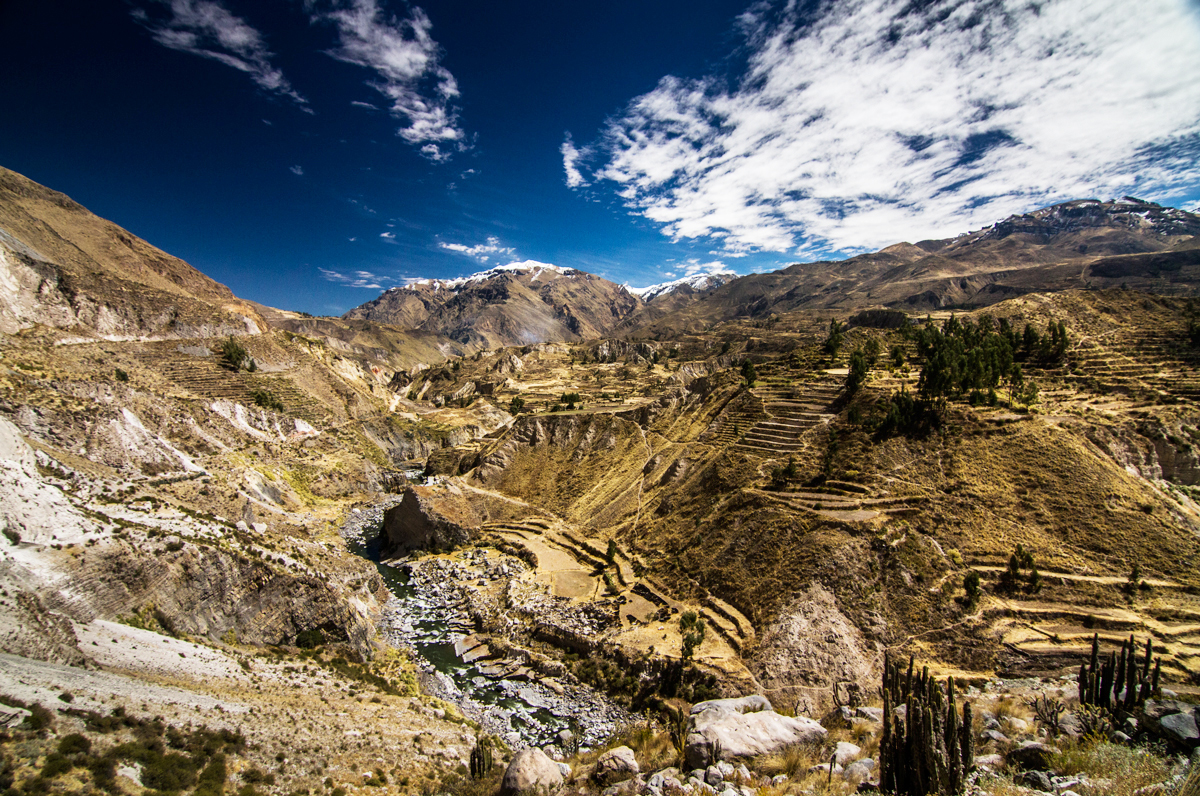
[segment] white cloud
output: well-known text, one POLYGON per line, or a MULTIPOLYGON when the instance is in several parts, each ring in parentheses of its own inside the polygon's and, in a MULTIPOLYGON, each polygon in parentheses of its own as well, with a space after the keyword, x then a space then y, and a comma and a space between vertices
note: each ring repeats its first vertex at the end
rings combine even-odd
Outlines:
POLYGON ((367 102, 361 101, 351 101, 351 106, 364 108, 372 110, 378 110, 377 106, 367 102))
POLYGON ((579 162, 582 156, 587 153, 582 152, 574 146, 571 135, 567 133, 564 141, 560 148, 563 159, 563 165, 566 176, 566 183, 568 187, 573 188, 583 187, 590 184, 583 176, 579 168, 579 162))
POLYGON ((394 240, 396 236, 394 232, 387 231, 389 232, 384 232, 380 234, 380 237, 389 240, 394 240))
MULTIPOLYGON (((818 7, 793 0, 783 5, 761 3, 741 18, 748 56, 746 70, 731 87, 716 78, 689 81, 668 76, 606 126, 592 154, 601 161, 589 178, 610 181, 630 210, 657 223, 674 239, 707 237, 719 241, 724 257, 762 250, 814 255, 952 234, 1042 205, 1075 198, 1135 195, 1162 200, 1193 194, 1200 181, 1200 25, 1187 0, 1142 0, 1135 9, 1125 0, 931 0, 824 0, 818 7)), ((568 137, 562 148, 568 185, 586 185, 578 151, 568 137)))
POLYGON ((272 64, 273 55, 259 32, 244 20, 228 11, 219 0, 153 0, 147 5, 135 7, 131 13, 136 21, 150 31, 155 41, 168 48, 197 55, 217 61, 247 74, 260 88, 292 100, 308 111, 307 100, 293 89, 279 68, 272 64))
POLYGON ((515 259, 517 255, 514 248, 502 246, 499 239, 494 236, 489 236, 485 243, 468 246, 464 244, 440 242, 439 247, 445 250, 451 251, 469 256, 477 260, 481 263, 486 263, 494 256, 515 259))
POLYGON ((346 273, 324 268, 319 268, 322 277, 328 281, 354 288, 371 289, 383 289, 401 284, 403 280, 398 280, 393 278, 381 276, 368 271, 358 270, 346 273))
POLYGON ((407 17, 388 16, 376 0, 334 0, 330 10, 315 11, 317 0, 306 3, 313 19, 331 22, 339 33, 339 46, 329 52, 336 59, 372 70, 378 79, 367 83, 388 99, 391 113, 405 121, 396 134, 411 144, 420 145, 422 154, 438 163, 448 159, 453 152, 468 149, 466 137, 458 122, 458 111, 453 101, 460 93, 453 74, 439 63, 440 48, 430 34, 432 23, 424 11, 415 5, 407 17))
POLYGON ((1182 203, 1179 208, 1192 213, 1200 213, 1200 199, 1182 203))
POLYGON ((289 170, 294 174, 298 176, 303 176, 304 172, 303 168, 298 165, 292 165, 289 170))
POLYGON ((724 262, 717 260, 701 264, 697 258, 690 258, 683 265, 683 271, 685 276, 694 276, 700 274, 730 274, 734 273, 724 262))

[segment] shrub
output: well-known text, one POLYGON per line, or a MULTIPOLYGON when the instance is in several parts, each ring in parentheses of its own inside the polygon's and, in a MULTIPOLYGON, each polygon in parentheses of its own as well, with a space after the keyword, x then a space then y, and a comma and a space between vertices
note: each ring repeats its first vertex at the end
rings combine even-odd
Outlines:
POLYGON ((264 389, 255 389, 251 391, 251 398, 255 404, 262 408, 269 409, 279 412, 283 412, 285 407, 281 399, 273 393, 264 389))
POLYGON ((57 752, 53 752, 46 757, 43 767, 40 773, 40 777, 44 779, 51 779, 60 775, 68 772, 74 767, 74 763, 64 755, 57 752))
POLYGON ((72 733, 61 738, 58 745, 58 751, 62 754, 66 755, 79 754, 85 754, 91 751, 91 742, 84 736, 78 733, 72 733))
POLYGON ((965 598, 967 606, 973 608, 977 603, 980 596, 980 576, 977 571, 972 570, 964 576, 963 583, 965 598))
POLYGON ((176 791, 193 786, 196 780, 196 763, 189 757, 176 753, 169 753, 162 755, 154 755, 145 763, 142 773, 142 782, 145 787, 165 791, 176 791))
POLYGON ((248 361, 252 362, 249 352, 231 334, 223 343, 220 352, 222 365, 235 371, 239 370, 247 366, 248 361))
POLYGON ((318 629, 308 629, 297 634, 295 643, 297 647, 304 649, 313 649, 325 643, 325 637, 322 631, 318 629))
POLYGON ((200 773, 193 796, 223 796, 227 773, 226 760, 224 754, 216 754, 200 773))
POLYGON ((129 381, 129 376, 127 372, 120 368, 115 368, 115 378, 119 381, 125 383, 129 381))

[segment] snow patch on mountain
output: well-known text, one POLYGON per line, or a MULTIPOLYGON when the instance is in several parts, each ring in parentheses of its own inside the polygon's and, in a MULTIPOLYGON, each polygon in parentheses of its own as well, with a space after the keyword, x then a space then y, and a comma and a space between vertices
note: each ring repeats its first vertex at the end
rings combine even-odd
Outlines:
POLYGON ((719 272, 695 274, 671 281, 640 288, 623 285, 627 291, 646 302, 671 293, 683 287, 687 287, 696 291, 709 290, 727 283, 738 275, 732 271, 719 271, 719 272))
POLYGON ((414 289, 420 286, 431 286, 436 290, 444 289, 456 290, 467 285, 484 282, 506 273, 531 273, 531 281, 537 281, 548 277, 552 279, 558 276, 571 276, 581 273, 575 269, 563 267, 531 260, 508 264, 454 279, 417 279, 399 287, 391 288, 388 292, 405 289, 414 289))

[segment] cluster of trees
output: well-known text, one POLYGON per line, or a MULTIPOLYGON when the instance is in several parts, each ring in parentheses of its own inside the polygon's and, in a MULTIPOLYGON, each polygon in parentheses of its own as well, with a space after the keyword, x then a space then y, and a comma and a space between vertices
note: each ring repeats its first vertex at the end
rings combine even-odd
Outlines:
POLYGON ((997 325, 986 315, 977 323, 952 316, 939 328, 927 319, 924 325, 909 332, 924 363, 918 383, 921 399, 929 401, 943 401, 952 397, 967 397, 975 402, 995 403, 995 389, 1004 385, 1015 399, 1028 405, 1036 400, 1037 384, 1025 379, 1020 362, 1034 361, 1049 364, 1061 361, 1069 344, 1069 337, 1064 324, 1051 321, 1044 336, 1028 323, 1023 334, 1018 334, 1005 318, 997 325))
POLYGON ((1042 585, 1040 574, 1034 561, 1033 555, 1019 543, 1010 557, 1007 568, 1000 576, 997 586, 999 591, 1012 593, 1022 590, 1030 594, 1035 594, 1041 591, 1042 585))

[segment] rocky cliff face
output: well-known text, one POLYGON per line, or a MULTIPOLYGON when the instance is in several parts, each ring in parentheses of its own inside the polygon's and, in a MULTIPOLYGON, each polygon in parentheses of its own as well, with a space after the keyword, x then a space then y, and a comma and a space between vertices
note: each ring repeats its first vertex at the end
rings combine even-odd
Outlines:
POLYGON ((58 661, 75 662, 79 657, 71 624, 129 617, 171 633, 221 639, 229 634, 249 644, 287 644, 304 630, 320 630, 329 640, 348 644, 363 656, 371 655, 376 619, 387 592, 377 574, 364 561, 319 575, 288 555, 267 552, 267 539, 238 538, 238 529, 190 517, 172 509, 145 509, 137 524, 125 519, 130 513, 117 505, 92 502, 88 496, 104 496, 108 488, 30 448, 14 424, 0 418, 0 579, 13 598, 0 601, 0 634, 6 651, 58 661))
POLYGON ((403 555, 416 550, 426 550, 436 552, 450 550, 465 543, 478 536, 481 520, 479 514, 458 488, 442 489, 410 486, 405 491, 399 504, 387 510, 384 517, 385 548, 383 554, 387 556, 403 555))

